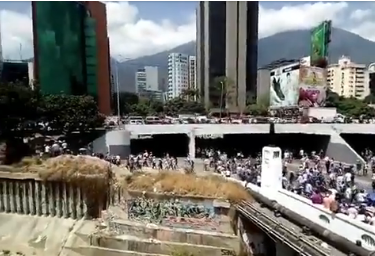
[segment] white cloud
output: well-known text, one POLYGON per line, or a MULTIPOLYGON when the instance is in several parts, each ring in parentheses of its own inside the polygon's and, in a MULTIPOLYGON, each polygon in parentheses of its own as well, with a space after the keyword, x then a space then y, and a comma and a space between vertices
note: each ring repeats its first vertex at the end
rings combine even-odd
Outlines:
POLYGON ((195 15, 187 14, 187 17, 181 17, 186 19, 185 24, 179 25, 174 25, 170 20, 164 20, 158 23, 150 20, 140 19, 137 18, 138 10, 133 6, 127 3, 121 2, 116 3, 107 3, 107 8, 110 40, 111 44, 111 53, 116 56, 121 55, 122 58, 132 58, 142 55, 146 55, 173 48, 181 44, 191 41, 195 39, 195 32, 196 28, 195 23, 195 15), (124 19, 126 16, 129 18, 124 19))
MULTIPOLYGON (((155 53, 172 48, 195 39, 195 14, 191 13, 187 13, 186 17, 180 17, 186 21, 181 25, 175 25, 172 21, 166 19, 158 22, 138 18, 138 9, 133 5, 127 2, 108 2, 107 8, 108 29, 111 47, 111 54, 121 59, 128 58, 132 58, 155 53)), ((11 11, 5 10, 0 11, 1 18, 2 46, 4 54, 4 58, 19 59, 20 45, 22 45, 22 52, 23 57, 32 57, 32 26, 31 15, 26 15, 11 11)))
POLYGON ((327 3, 325 2, 316 2, 318 3, 313 3, 290 6, 285 6, 280 9, 267 9, 260 6, 259 19, 259 31, 260 37, 270 36, 276 33, 290 30, 303 29, 308 29, 317 25, 324 20, 333 20, 333 24, 339 24, 341 19, 340 15, 345 11, 348 6, 346 2, 327 3))
POLYGON ((3 59, 13 59, 28 58, 33 55, 32 51, 32 30, 31 13, 28 15, 26 15, 15 12, 4 10, 0 11, 1 33, 1 39, 3 54, 3 59))
POLYGON ((366 9, 367 10, 358 9, 354 11, 353 11, 350 16, 350 19, 357 20, 355 21, 360 21, 364 19, 369 17, 372 13, 372 10, 366 9))
MULTIPOLYGON (((167 19, 157 22, 140 18, 138 9, 129 2, 107 2, 108 27, 111 45, 111 53, 121 59, 132 58, 155 53, 172 48, 195 39, 195 14, 186 12, 186 17, 181 17, 179 26, 167 19)), ((375 42, 375 19, 372 19, 371 10, 354 8, 348 2, 317 2, 315 3, 304 3, 297 5, 286 5, 281 8, 273 9, 260 6, 260 16, 259 27, 260 37, 270 36, 276 33, 296 29, 308 29, 318 24, 322 21, 332 19, 334 26, 349 30, 375 42)), ((1 19, 2 43, 5 58, 20 58, 20 45, 22 45, 22 57, 32 57, 32 48, 31 15, 26 15, 6 10, 0 11, 1 19)))

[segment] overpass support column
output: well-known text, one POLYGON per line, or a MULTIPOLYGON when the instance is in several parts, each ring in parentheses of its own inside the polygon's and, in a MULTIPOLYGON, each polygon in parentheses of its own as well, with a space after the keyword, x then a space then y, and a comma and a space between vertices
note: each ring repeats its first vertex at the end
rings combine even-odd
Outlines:
POLYGON ((281 242, 276 242, 276 255, 274 256, 293 256, 294 254, 294 253, 293 249, 292 249, 285 244, 281 242))
POLYGON ((195 134, 193 129, 188 135, 189 137, 189 145, 188 147, 189 151, 189 155, 191 159, 195 159, 195 154, 196 150, 195 145, 195 134))

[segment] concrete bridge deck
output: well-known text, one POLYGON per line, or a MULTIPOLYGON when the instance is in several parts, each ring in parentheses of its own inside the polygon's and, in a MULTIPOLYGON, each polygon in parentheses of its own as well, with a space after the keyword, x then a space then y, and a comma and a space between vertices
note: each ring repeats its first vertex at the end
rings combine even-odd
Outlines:
MULTIPOLYGON (((179 125, 172 124, 170 125, 126 125, 124 129, 131 133, 131 136, 161 134, 188 134, 193 132, 197 135, 224 134, 260 134, 269 133, 270 129, 270 124, 177 124, 179 125)), ((295 124, 275 124, 275 133, 301 133, 323 135, 330 135, 334 131, 338 133, 357 134, 375 134, 375 124, 318 124, 314 123, 304 124, 297 123, 295 124)))

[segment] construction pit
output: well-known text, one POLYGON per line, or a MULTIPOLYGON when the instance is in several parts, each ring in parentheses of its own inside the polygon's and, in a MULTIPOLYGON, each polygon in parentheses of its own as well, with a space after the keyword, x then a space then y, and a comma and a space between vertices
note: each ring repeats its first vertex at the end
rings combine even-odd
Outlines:
POLYGON ((81 255, 100 256, 131 255, 140 256, 173 255, 178 256, 187 255, 191 256, 198 255, 241 255, 244 250, 237 228, 237 215, 230 203, 243 200, 251 200, 245 190, 238 184, 216 177, 202 177, 175 172, 166 172, 129 174, 110 169, 92 172, 57 170, 52 171, 30 171, 34 168, 27 167, 27 171, 0 169, 0 223, 0 255, 48 255, 75 256, 81 255))

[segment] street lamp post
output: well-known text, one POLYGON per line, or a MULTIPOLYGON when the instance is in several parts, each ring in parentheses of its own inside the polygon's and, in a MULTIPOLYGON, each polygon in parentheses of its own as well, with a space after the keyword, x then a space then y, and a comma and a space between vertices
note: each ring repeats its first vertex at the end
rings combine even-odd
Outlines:
POLYGON ((117 109, 118 121, 119 123, 121 118, 120 109, 120 105, 119 88, 119 75, 118 66, 118 62, 116 61, 115 67, 116 79, 115 84, 116 82, 116 91, 117 105, 117 109))
MULTIPOLYGON (((116 81, 115 79, 116 93, 117 109, 117 113, 119 121, 119 123, 121 118, 120 107, 120 103, 119 86, 119 71, 118 64, 119 66, 119 61, 116 60, 115 63, 115 71, 116 81)), ((119 55, 119 59, 120 57, 122 61, 126 61, 131 59, 129 58, 125 58, 121 55, 119 55)))
POLYGON ((222 117, 222 110, 223 102, 224 86, 224 82, 222 81, 220 81, 221 87, 220 103, 220 120, 222 117))

